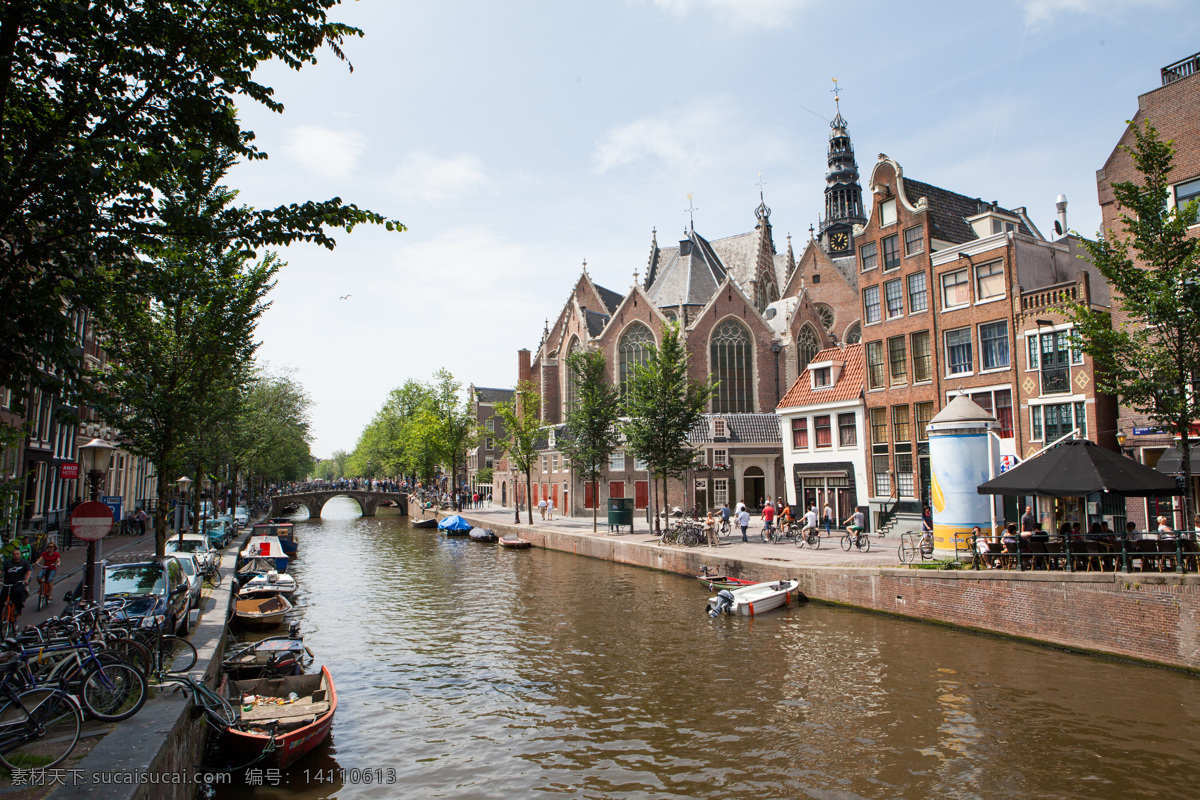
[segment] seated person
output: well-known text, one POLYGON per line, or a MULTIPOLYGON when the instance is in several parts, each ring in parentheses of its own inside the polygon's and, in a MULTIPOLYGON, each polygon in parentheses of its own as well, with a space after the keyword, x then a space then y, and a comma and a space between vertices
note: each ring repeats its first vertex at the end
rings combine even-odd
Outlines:
POLYGON ((1015 553, 1019 552, 1020 542, 1020 537, 1018 534, 1016 523, 1009 523, 1001 540, 1004 552, 1009 553, 1015 553))
POLYGON ((1030 537, 1030 541, 1034 542, 1047 543, 1049 542, 1049 536, 1048 532, 1044 530, 1041 523, 1039 522, 1030 537))

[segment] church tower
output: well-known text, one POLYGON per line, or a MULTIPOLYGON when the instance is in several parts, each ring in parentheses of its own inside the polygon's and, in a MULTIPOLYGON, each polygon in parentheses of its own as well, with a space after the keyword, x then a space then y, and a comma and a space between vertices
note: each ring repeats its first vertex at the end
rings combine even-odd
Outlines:
POLYGON ((852 255, 854 251, 852 226, 865 224, 861 187, 859 183, 859 174, 845 120, 840 113, 840 99, 835 94, 836 116, 830 123, 831 129, 828 151, 825 197, 825 215, 820 227, 820 242, 829 254, 834 257, 852 255))

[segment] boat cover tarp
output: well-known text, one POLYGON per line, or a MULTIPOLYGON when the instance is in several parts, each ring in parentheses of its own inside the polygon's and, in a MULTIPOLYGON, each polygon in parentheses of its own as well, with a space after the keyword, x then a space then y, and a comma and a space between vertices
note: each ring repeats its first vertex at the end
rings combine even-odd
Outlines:
POLYGON ((451 515, 438 522, 438 530, 470 530, 473 526, 460 515, 451 515))

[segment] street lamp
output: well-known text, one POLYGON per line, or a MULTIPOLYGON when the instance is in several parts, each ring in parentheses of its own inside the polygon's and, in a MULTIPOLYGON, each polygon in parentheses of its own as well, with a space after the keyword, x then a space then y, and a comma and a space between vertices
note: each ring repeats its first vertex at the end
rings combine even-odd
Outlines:
MULTIPOLYGON (((96 438, 79 448, 79 459, 81 468, 86 472, 89 490, 89 500, 98 501, 101 484, 109 469, 112 452, 115 448, 104 439, 96 438)), ((97 546, 95 541, 88 541, 84 579, 84 598, 89 601, 95 600, 97 546)))

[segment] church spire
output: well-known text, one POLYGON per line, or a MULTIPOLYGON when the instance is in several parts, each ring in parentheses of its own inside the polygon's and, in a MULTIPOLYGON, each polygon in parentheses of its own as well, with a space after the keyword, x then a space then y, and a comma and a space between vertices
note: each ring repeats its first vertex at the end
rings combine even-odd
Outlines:
POLYGON ((854 251, 851 240, 853 224, 865 224, 866 220, 863 210, 862 192, 857 165, 846 122, 840 112, 840 91, 835 77, 834 84, 836 114, 830 125, 831 129, 828 146, 825 197, 825 215, 820 226, 820 241, 832 253, 848 253, 854 251))

